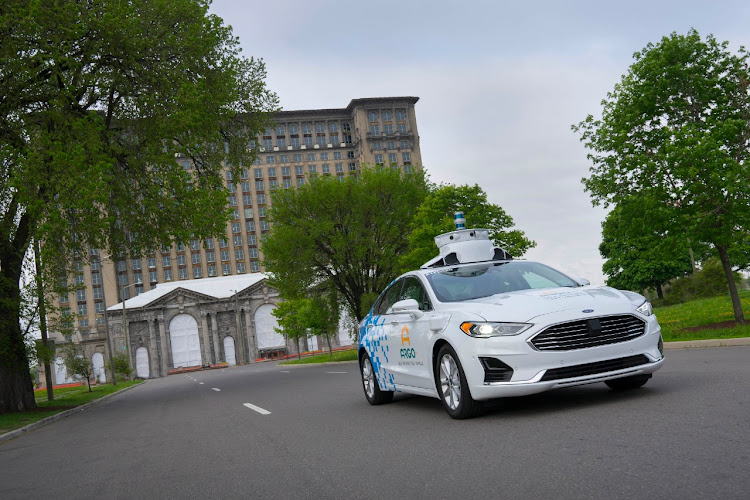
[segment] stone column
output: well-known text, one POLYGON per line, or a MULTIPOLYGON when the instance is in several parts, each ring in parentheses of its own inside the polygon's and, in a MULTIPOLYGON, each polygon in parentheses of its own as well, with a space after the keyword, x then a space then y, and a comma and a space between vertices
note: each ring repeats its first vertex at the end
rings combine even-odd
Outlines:
POLYGON ((218 363, 222 361, 226 361, 226 359, 222 359, 220 354, 219 343, 216 318, 215 317, 215 313, 211 313, 210 318, 211 316, 211 325, 212 327, 210 335, 213 341, 214 352, 215 358, 215 362, 218 363))
POLYGON ((158 317, 158 323, 161 346, 161 351, 160 364, 163 376, 167 376, 171 363, 171 344, 167 332, 165 331, 164 318, 161 314, 158 317))
POLYGON ((238 305, 235 309, 235 328, 236 332, 235 339, 235 343, 237 351, 237 364, 247 364, 247 358, 245 354, 245 337, 242 333, 241 320, 241 311, 238 305))
POLYGON ((220 340, 220 334, 218 328, 217 314, 218 313, 214 312, 211 314, 212 334, 213 332, 215 350, 217 358, 217 361, 221 360, 222 361, 226 361, 226 353, 223 359, 220 355, 220 350, 219 346, 220 340))
POLYGON ((152 379, 155 373, 158 376, 160 376, 160 368, 158 363, 157 350, 157 346, 154 329, 154 318, 150 316, 147 320, 149 333, 149 375, 152 379))
POLYGON ((212 360, 211 351, 211 347, 209 342, 208 329, 207 317, 205 312, 201 311, 200 313, 201 319, 201 328, 202 332, 204 358, 208 364, 213 364, 216 362, 212 360))
POLYGON ((244 309, 245 321, 246 328, 245 329, 245 333, 247 337, 249 349, 249 362, 253 362, 257 359, 258 355, 257 348, 257 340, 255 334, 255 330, 253 322, 250 313, 249 308, 244 309))

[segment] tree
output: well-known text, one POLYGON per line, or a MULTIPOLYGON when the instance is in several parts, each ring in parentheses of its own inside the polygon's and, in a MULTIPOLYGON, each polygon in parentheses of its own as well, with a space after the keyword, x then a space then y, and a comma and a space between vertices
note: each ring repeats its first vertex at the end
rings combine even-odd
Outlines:
POLYGON ((304 320, 304 309, 309 307, 309 300, 305 298, 300 298, 282 301, 272 312, 280 327, 273 327, 276 332, 284 335, 295 342, 298 358, 302 359, 299 346, 299 340, 307 336, 307 326, 304 320))
POLYGON ((69 374, 77 375, 86 379, 89 392, 91 392, 91 386, 90 381, 93 374, 93 364, 86 356, 85 349, 79 344, 69 343, 62 347, 62 356, 66 369, 69 374))
POLYGON ((602 242, 599 248, 601 254, 606 260, 603 266, 603 272, 608 276, 607 284, 613 287, 638 291, 648 288, 656 289, 658 298, 663 298, 662 285, 674 278, 690 273, 692 269, 687 238, 669 219, 674 210, 646 194, 641 196, 624 200, 609 213, 602 225, 602 242))
POLYGON ((40 240, 45 276, 54 277, 59 269, 70 269, 75 259, 87 260, 91 248, 104 249, 110 256, 121 256, 125 247, 134 255, 180 240, 223 233, 228 211, 221 164, 231 165, 235 174, 253 161, 255 150, 247 146, 277 108, 277 97, 265 88, 263 61, 241 58, 238 40, 219 18, 208 13, 209 0, 152 0, 71 2, 64 0, 8 0, 0 6, 0 257, 0 413, 35 408, 34 398, 19 320, 21 267, 32 239, 40 240))
POLYGON ((270 281, 284 299, 303 298, 314 287, 329 287, 335 289, 359 320, 363 317, 361 306, 364 294, 378 293, 400 274, 398 256, 406 250, 408 241, 406 237, 414 212, 427 194, 427 186, 422 172, 404 173, 394 169, 381 169, 365 168, 356 176, 350 176, 341 180, 330 177, 321 177, 295 190, 286 190, 275 193, 269 215, 274 227, 262 247, 266 268, 273 276, 270 281))
POLYGON ((307 326, 311 335, 326 338, 330 356, 332 352, 331 338, 338 333, 338 329, 340 312, 340 305, 338 299, 338 295, 335 289, 317 291, 312 294, 302 311, 302 320, 307 326))
POLYGON ((119 353, 112 356, 112 363, 116 374, 128 380, 132 379, 133 374, 134 370, 130 365, 128 358, 126 354, 119 353))
POLYGON ((515 257, 520 257, 529 249, 537 246, 535 242, 525 237, 524 232, 517 229, 511 229, 514 225, 513 219, 499 206, 488 202, 486 194, 479 185, 467 186, 441 185, 433 188, 419 207, 410 227, 408 252, 401 259, 401 265, 404 272, 417 268, 438 254, 434 238, 441 234, 455 230, 453 212, 463 211, 467 222, 467 227, 489 229, 490 238, 497 245, 503 248, 515 257))
POLYGON ((744 323, 744 316, 733 277, 732 250, 750 230, 750 148, 750 75, 748 71, 748 55, 743 48, 736 55, 728 52, 728 42, 718 43, 712 35, 703 40, 694 29, 686 35, 671 34, 655 45, 649 44, 634 56, 635 61, 628 72, 603 101, 602 118, 597 120, 590 116, 573 128, 592 152, 587 156, 593 164, 590 177, 582 180, 594 204, 617 204, 648 189, 659 203, 673 208, 681 229, 691 241, 711 244, 720 258, 733 304, 735 320, 740 324, 744 323))

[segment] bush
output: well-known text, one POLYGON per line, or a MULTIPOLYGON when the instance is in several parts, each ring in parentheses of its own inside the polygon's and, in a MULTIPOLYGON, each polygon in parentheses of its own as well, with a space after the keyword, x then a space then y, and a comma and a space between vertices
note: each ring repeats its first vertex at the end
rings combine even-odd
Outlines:
POLYGON ((134 371, 129 365, 128 359, 127 355, 123 354, 115 354, 112 359, 114 365, 114 369, 116 374, 127 379, 131 379, 133 375, 134 371))
MULTIPOLYGON (((678 304, 701 298, 711 297, 728 293, 728 289, 725 275, 721 262, 715 258, 711 258, 704 262, 701 269, 693 274, 673 280, 665 289, 665 298, 654 301, 655 305, 661 306, 678 304)), ((734 273, 735 282, 740 283, 742 278, 739 273, 734 273)))

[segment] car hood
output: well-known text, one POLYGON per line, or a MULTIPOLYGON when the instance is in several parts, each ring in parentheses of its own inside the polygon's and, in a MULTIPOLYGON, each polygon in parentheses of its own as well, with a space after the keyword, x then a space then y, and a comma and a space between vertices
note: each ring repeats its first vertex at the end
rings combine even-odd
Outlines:
POLYGON ((632 292, 625 292, 604 286, 586 286, 575 288, 551 288, 535 290, 525 290, 506 293, 475 299, 461 303, 460 310, 470 310, 489 321, 528 322, 539 316, 573 310, 595 316, 627 313, 632 312, 646 300, 643 296, 632 292))

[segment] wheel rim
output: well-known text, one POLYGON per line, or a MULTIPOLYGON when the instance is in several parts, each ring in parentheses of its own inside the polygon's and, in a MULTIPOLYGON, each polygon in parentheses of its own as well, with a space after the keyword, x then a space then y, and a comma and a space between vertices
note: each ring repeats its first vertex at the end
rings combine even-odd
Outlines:
POLYGON ((459 407, 461 399, 461 393, 460 378, 457 364, 453 357, 449 354, 445 354, 442 358, 440 364, 440 380, 442 397, 447 406, 452 410, 455 410, 459 407))
POLYGON ((364 389, 368 398, 373 398, 375 390, 375 385, 374 374, 370 360, 366 358, 363 363, 362 374, 364 389))

